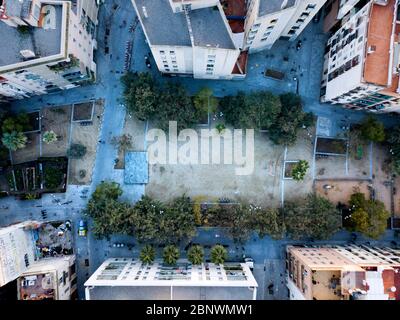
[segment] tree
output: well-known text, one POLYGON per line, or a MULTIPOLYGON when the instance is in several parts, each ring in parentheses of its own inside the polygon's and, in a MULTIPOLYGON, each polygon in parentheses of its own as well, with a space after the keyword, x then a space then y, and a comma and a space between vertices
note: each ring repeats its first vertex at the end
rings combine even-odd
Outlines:
POLYGON ((216 245, 211 248, 211 262, 215 264, 222 264, 227 260, 228 256, 227 250, 221 245, 216 245))
POLYGON ((163 227, 160 223, 161 216, 166 212, 164 206, 159 202, 154 200, 147 196, 143 196, 133 207, 133 223, 134 233, 137 240, 142 243, 162 243, 166 241, 165 234, 159 230, 163 227))
POLYGON ((386 135, 387 137, 387 142, 389 146, 389 150, 391 155, 392 161, 392 167, 394 172, 400 175, 400 126, 395 126, 397 127, 391 128, 389 129, 386 135))
POLYGON ((71 144, 71 145, 67 152, 67 156, 70 158, 77 159, 84 157, 87 151, 87 149, 84 145, 80 144, 71 144))
POLYGON ((303 112, 301 99, 298 95, 291 93, 287 93, 280 96, 281 106, 282 104, 281 110, 275 122, 271 126, 269 130, 269 137, 275 144, 292 145, 296 142, 298 130, 301 128, 313 125, 314 117, 311 113, 307 113, 303 112))
POLYGON ((169 126, 169 121, 177 121, 178 130, 180 130, 192 127, 197 122, 197 115, 191 97, 187 93, 185 89, 182 85, 171 83, 169 83, 161 92, 159 99, 156 120, 157 118, 159 129, 167 130, 169 126))
POLYGON ((11 133, 7 132, 3 132, 2 142, 4 146, 12 151, 17 151, 15 150, 21 149, 25 147, 27 142, 27 138, 22 132, 12 131, 11 133))
POLYGON ((305 199, 300 199, 296 201, 286 202, 283 209, 285 225, 290 236, 294 239, 310 238, 323 239, 328 239, 341 228, 341 214, 330 201, 313 193, 308 195, 305 199))
POLYGON ((48 131, 46 131, 43 135, 42 141, 43 140, 46 144, 50 144, 57 141, 57 134, 52 130, 48 131))
POLYGON ((240 115, 242 111, 245 107, 245 94, 242 92, 237 92, 239 93, 235 96, 226 96, 221 99, 220 104, 221 111, 223 112, 226 122, 236 128, 240 128, 240 115))
POLYGON ((176 264, 178 260, 180 255, 179 250, 175 245, 169 245, 165 247, 163 251, 163 259, 166 264, 170 265, 174 265, 176 264))
POLYGON ((385 140, 385 131, 383 123, 382 123, 375 118, 371 116, 368 116, 362 123, 360 127, 361 132, 361 136, 366 140, 376 142, 381 142, 385 140))
POLYGON ((218 105, 218 99, 213 96, 213 91, 209 88, 203 88, 193 97, 193 101, 194 105, 199 117, 204 114, 205 114, 209 113, 207 112, 214 113, 217 111, 218 105))
POLYGON ((190 247, 187 254, 188 258, 189 261, 194 265, 199 265, 203 262, 204 256, 204 249, 199 245, 195 245, 190 247))
POLYGON ((135 115, 138 119, 143 121, 151 119, 157 113, 157 104, 159 101, 159 95, 157 86, 151 74, 149 73, 135 73, 129 72, 122 76, 121 79, 124 89, 124 98, 126 106, 128 112, 135 115))
POLYGON ((240 117, 240 128, 245 128, 264 129, 268 130, 275 122, 277 117, 281 110, 281 103, 278 97, 267 91, 261 91, 248 94, 245 98, 245 108, 241 110, 240 117))
POLYGON ((222 99, 221 104, 221 109, 227 122, 228 123, 233 126, 245 129, 267 129, 271 127, 280 111, 281 105, 279 98, 268 91, 262 91, 258 92, 254 92, 246 95, 240 91, 237 96, 229 96, 222 99))
POLYGON ((309 169, 309 165, 307 161, 305 160, 300 160, 293 166, 292 171, 292 176, 295 181, 303 181, 307 171, 309 169))
POLYGON ((281 215, 278 209, 272 208, 263 209, 260 207, 251 206, 252 213, 251 217, 251 221, 252 227, 261 239, 267 235, 268 235, 273 239, 282 239, 285 233, 285 226, 282 220, 281 215))
POLYGON ((150 264, 154 262, 156 253, 154 247, 150 245, 145 245, 142 249, 140 253, 140 259, 142 263, 146 264, 150 264))
POLYGON ((229 213, 230 224, 229 233, 235 242, 244 243, 248 240, 253 232, 251 221, 251 211, 250 207, 245 204, 239 204, 232 207, 232 210, 227 210, 229 213))
POLYGON ((190 239, 196 235, 197 231, 194 219, 193 206, 191 202, 189 197, 184 195, 175 199, 166 205, 165 212, 160 218, 160 222, 159 223, 161 228, 160 232, 165 241, 169 243, 175 243, 184 239, 190 239))
POLYGON ((387 221, 390 217, 390 213, 385 209, 384 203, 378 200, 366 200, 364 193, 356 193, 351 196, 350 201, 350 208, 352 212, 351 216, 349 220, 349 225, 348 230, 353 231, 360 232, 371 238, 376 239, 380 237, 385 232, 387 225, 387 221))
POLYGON ((133 145, 133 140, 131 135, 129 134, 123 134, 123 135, 115 137, 113 137, 111 143, 116 146, 118 147, 118 151, 120 152, 124 151, 128 149, 132 149, 133 145))
POLYGON ((27 131, 31 129, 31 127, 29 123, 29 116, 25 113, 19 113, 21 114, 11 116, 6 118, 3 122, 2 125, 2 130, 4 133, 6 132, 10 133, 15 131, 18 132, 22 132, 27 131))
POLYGON ((93 219, 93 232, 97 238, 101 238, 108 237, 113 234, 122 234, 133 235, 133 225, 132 218, 133 214, 129 205, 118 201, 119 196, 122 195, 122 190, 116 182, 103 182, 97 186, 91 197, 85 210, 85 214, 93 219))

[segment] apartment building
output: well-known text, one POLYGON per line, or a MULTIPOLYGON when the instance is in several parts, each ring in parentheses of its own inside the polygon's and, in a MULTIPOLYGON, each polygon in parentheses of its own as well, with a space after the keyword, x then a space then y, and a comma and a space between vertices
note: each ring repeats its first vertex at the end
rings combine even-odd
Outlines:
POLYGON ((328 40, 325 52, 323 74, 321 84, 321 101, 336 104, 341 104, 346 108, 376 112, 400 112, 400 95, 399 78, 400 66, 399 62, 400 52, 400 19, 397 14, 399 5, 398 0, 373 0, 369 1, 347 1, 348 7, 354 3, 353 9, 347 10, 346 4, 342 5, 343 12, 348 13, 342 21, 342 25, 328 40))
POLYGON ((16 224, 0 229, 0 287, 16 279, 32 265, 37 259, 33 230, 39 227, 39 223, 32 221, 28 221, 16 224))
POLYGON ((162 73, 172 75, 185 75, 200 79, 232 79, 245 76, 243 66, 240 59, 241 52, 237 43, 235 43, 234 36, 219 0, 194 0, 190 1, 174 0, 132 0, 134 6, 144 31, 148 43, 158 68, 162 73))
POLYGON ((294 41, 318 12, 327 0, 249 0, 247 3, 247 16, 245 26, 244 49, 248 49, 250 53, 260 51, 266 49, 270 49, 278 39, 285 39, 290 41, 294 41))
POLYGON ((200 265, 192 265, 186 260, 179 260, 175 266, 164 265, 161 260, 150 264, 143 264, 141 261, 129 258, 110 258, 103 263, 85 283, 85 292, 86 300, 144 300, 148 299, 157 300, 255 300, 258 285, 249 267, 244 263, 226 263, 219 265, 211 263, 204 263, 200 265))
POLYGON ((345 246, 314 246, 310 247, 302 246, 287 246, 286 253, 287 284, 290 299, 295 300, 400 300, 400 249, 384 248, 365 246, 347 245, 345 246))
POLYGON ((93 55, 97 45, 95 38, 97 21, 98 1, 92 0, 59 1, 30 0, 0 0, 0 45, 3 49, 0 58, 0 100, 10 100, 27 98, 31 96, 57 92, 75 87, 94 79, 96 74, 96 65, 93 59, 93 55))
POLYGON ((69 256, 43 259, 30 266, 17 280, 17 292, 18 300, 72 300, 76 299, 77 279, 75 262, 75 258, 74 254, 69 256))

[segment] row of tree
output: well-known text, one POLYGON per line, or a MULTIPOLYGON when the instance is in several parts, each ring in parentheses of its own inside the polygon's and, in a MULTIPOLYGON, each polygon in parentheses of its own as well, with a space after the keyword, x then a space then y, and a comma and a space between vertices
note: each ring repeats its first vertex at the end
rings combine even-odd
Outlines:
POLYGON ((188 240, 196 235, 198 226, 213 226, 224 227, 232 238, 236 241, 245 242, 255 233, 260 237, 268 235, 276 240, 286 236, 296 239, 305 238, 326 239, 330 237, 341 228, 341 214, 330 201, 311 193, 306 199, 286 203, 284 209, 270 208, 264 208, 248 204, 228 204, 222 203, 209 207, 198 215, 190 198, 185 196, 180 197, 168 203, 162 203, 149 197, 145 196, 133 206, 119 200, 122 191, 118 184, 111 182, 103 182, 96 189, 88 203, 86 212, 93 220, 93 233, 100 238, 108 237, 113 234, 124 234, 134 236, 140 243, 163 244, 173 244, 183 240, 188 240))
POLYGON ((267 91, 261 91, 248 94, 241 92, 234 96, 227 96, 221 99, 220 106, 227 123, 237 128, 252 128, 260 130, 267 130, 269 138, 276 144, 291 145, 296 142, 298 130, 301 128, 305 128, 313 125, 314 121, 314 116, 310 113, 304 113, 301 98, 293 93, 288 93, 278 96, 276 96, 267 91))
POLYGON ((240 92, 234 96, 226 96, 219 101, 213 95, 211 90, 206 88, 202 89, 194 97, 190 97, 182 85, 170 83, 164 86, 157 84, 149 73, 127 73, 121 78, 124 88, 124 98, 127 110, 141 120, 154 120, 160 129, 167 129, 169 121, 178 121, 178 129, 190 128, 209 112, 214 113, 219 107, 227 123, 235 128, 268 130, 270 139, 275 143, 289 145, 295 143, 299 129, 311 126, 314 121, 313 114, 303 112, 301 98, 297 95, 290 93, 277 96, 267 91, 254 92, 247 94, 240 92))
MULTIPOLYGON (((167 245, 163 250, 163 260, 165 264, 172 265, 176 264, 180 257, 180 253, 179 248, 175 245, 167 245)), ((203 247, 199 245, 193 245, 188 249, 187 256, 188 261, 195 265, 199 265, 204 262, 204 256, 205 256, 203 247)), ((212 246, 210 253, 210 259, 212 263, 219 264, 223 264, 228 258, 228 253, 226 249, 221 245, 216 245, 212 246)), ((156 257, 156 250, 152 245, 148 244, 143 246, 140 253, 139 258, 143 263, 148 264, 153 263, 156 257)))

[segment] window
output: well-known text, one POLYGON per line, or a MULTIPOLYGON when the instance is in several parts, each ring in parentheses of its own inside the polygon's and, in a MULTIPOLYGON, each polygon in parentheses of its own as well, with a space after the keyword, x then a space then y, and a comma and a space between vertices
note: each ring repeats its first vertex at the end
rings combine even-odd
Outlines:
POLYGON ((170 51, 170 54, 175 54, 175 51, 170 51))
POLYGON ((274 19, 269 22, 273 24, 277 23, 278 19, 274 19))
POLYGON ((297 20, 296 23, 302 23, 306 20, 300 18, 300 19, 297 20))
POLYGON ((316 6, 316 4, 311 4, 307 5, 307 6, 306 10, 314 9, 316 6))
POLYGON ((165 51, 161 50, 158 52, 162 55, 166 54, 165 53, 165 51))

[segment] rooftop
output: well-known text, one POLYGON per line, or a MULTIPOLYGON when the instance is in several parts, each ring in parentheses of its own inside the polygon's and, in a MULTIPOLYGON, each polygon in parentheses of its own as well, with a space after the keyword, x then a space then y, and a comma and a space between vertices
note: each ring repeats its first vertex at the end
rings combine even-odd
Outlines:
MULTIPOLYGON (((31 27, 28 32, 21 32, 18 28, 12 27, 3 22, 0 21, 0 47, 8 49, 3 49, 0 57, 0 67, 15 64, 26 60, 20 53, 21 50, 31 50, 36 56, 34 59, 60 54, 61 50, 62 26, 62 5, 53 5, 55 8, 56 19, 55 17, 55 29, 38 27, 31 27)), ((40 23, 43 23, 43 18, 44 12, 41 15, 40 23)))
POLYGON ((262 16, 274 13, 284 9, 286 9, 294 6, 296 2, 296 0, 260 0, 259 7, 259 16, 262 16))
MULTIPOLYGON (((187 19, 184 12, 173 12, 168 0, 134 0, 147 36, 152 45, 188 46, 192 46, 187 19)), ((224 13, 219 10, 217 6, 191 10, 189 16, 195 46, 210 46, 231 49, 235 49, 235 46, 230 36, 228 28, 223 18, 224 13)))
POLYGON ((189 15, 193 32, 194 42, 195 46, 207 46, 223 48, 228 49, 235 49, 235 46, 229 33, 228 28, 223 19, 222 14, 219 10, 217 6, 212 7, 194 10, 190 11, 189 15))
POLYGON ((390 47, 391 49, 394 16, 396 0, 389 0, 389 3, 385 6, 379 5, 375 3, 372 4, 368 29, 367 51, 369 47, 375 51, 366 55, 364 69, 364 78, 365 82, 383 86, 387 86, 390 85, 389 79, 391 52, 390 47))
POLYGON ((13 1, 9 1, 9 0, 5 2, 6 10, 7 15, 13 17, 20 17, 24 18, 28 16, 30 8, 32 2, 31 0, 13 1))
POLYGON ((55 296, 54 284, 53 277, 52 273, 42 273, 44 274, 30 275, 24 276, 19 279, 20 288, 19 293, 19 298, 22 300, 54 300, 55 296))
POLYGON ((258 287, 257 283, 247 265, 243 263, 225 263, 222 265, 217 265, 210 263, 204 263, 201 265, 193 265, 185 260, 179 260, 177 264, 173 266, 166 265, 161 261, 157 261, 150 265, 143 264, 138 260, 127 258, 112 258, 105 261, 87 281, 84 286, 116 286, 129 287, 152 286, 163 287, 167 286, 200 287, 258 287))
POLYGON ((191 42, 186 19, 184 12, 174 13, 170 5, 168 0, 134 0, 136 5, 147 36, 152 45, 166 45, 187 46, 191 46, 191 42))

